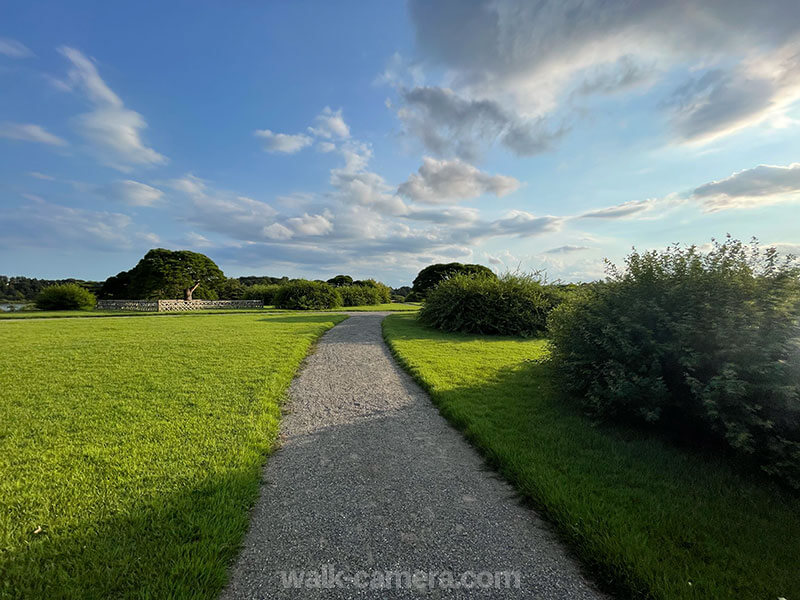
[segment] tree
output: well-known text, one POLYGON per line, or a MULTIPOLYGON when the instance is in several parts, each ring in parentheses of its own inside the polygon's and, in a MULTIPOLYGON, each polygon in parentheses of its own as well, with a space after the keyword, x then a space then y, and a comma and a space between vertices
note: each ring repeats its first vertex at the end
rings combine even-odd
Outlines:
POLYGON ((412 290, 415 294, 415 298, 425 298, 430 290, 442 281, 457 274, 461 274, 496 278, 496 275, 488 268, 482 265, 476 264, 465 264, 454 262, 455 263, 437 264, 431 265, 421 270, 413 282, 412 290))
POLYGON ((161 248, 149 250, 131 271, 124 271, 106 281, 101 292, 104 297, 140 299, 147 298, 161 299, 182 297, 187 300, 192 300, 196 291, 203 298, 216 299, 218 292, 227 281, 223 273, 211 259, 202 254, 184 250, 176 251, 161 248))
POLYGON ((334 287, 341 287, 353 285, 353 281, 352 277, 345 275, 338 275, 330 279, 326 282, 334 287))

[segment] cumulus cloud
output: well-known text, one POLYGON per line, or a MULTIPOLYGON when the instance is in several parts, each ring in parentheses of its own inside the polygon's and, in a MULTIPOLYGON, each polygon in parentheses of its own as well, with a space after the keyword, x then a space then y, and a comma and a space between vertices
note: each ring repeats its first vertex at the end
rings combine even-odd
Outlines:
POLYGON ((733 208, 747 208, 779 203, 788 200, 797 199, 800 192, 800 163, 793 163, 787 166, 763 165, 737 172, 724 179, 707 183, 696 188, 691 193, 691 197, 702 202, 706 210, 710 212, 733 208))
POLYGON ((501 175, 490 175, 460 160, 439 160, 425 156, 417 174, 413 174, 397 188, 399 194, 413 201, 437 204, 473 198, 486 194, 492 194, 499 197, 509 194, 519 188, 520 182, 512 177, 501 175))
POLYGON ((237 240, 248 241, 264 239, 264 228, 274 223, 277 211, 267 203, 213 188, 203 180, 191 174, 168 182, 169 187, 183 194, 189 203, 178 204, 180 218, 209 231, 227 235, 237 240))
POLYGON ((344 160, 344 165, 331 170, 329 182, 334 189, 334 196, 341 202, 346 205, 356 204, 367 207, 371 207, 380 212, 397 215, 406 213, 408 210, 401 198, 394 193, 392 186, 388 185, 382 176, 366 169, 372 156, 372 149, 365 143, 354 141, 349 141, 340 148, 339 153, 344 160))
POLYGON ((322 215, 318 214, 312 215, 306 213, 301 216, 290 218, 286 220, 286 227, 298 234, 309 236, 319 236, 324 235, 332 231, 333 225, 329 215, 322 215))
POLYGON ((33 56, 33 52, 23 44, 16 40, 10 38, 0 37, 0 54, 14 58, 25 58, 33 56))
POLYGON ((26 141, 55 146, 66 146, 67 142, 63 139, 50 133, 40 125, 31 124, 6 122, 0 124, 0 138, 4 138, 22 141, 26 141))
MULTIPOLYGON (((562 2, 530 2, 526 0, 478 0, 474 2, 413 0, 409 5, 420 63, 430 72, 443 72, 446 84, 479 118, 470 116, 466 122, 489 123, 485 126, 462 126, 459 132, 446 134, 451 121, 430 109, 421 109, 419 99, 405 94, 399 114, 409 132, 420 137, 428 148, 451 146, 474 151, 474 146, 497 140, 516 151, 504 136, 495 135, 499 122, 544 118, 551 123, 554 113, 575 111, 570 103, 588 95, 624 92, 662 80, 686 79, 676 94, 664 102, 676 140, 703 143, 780 115, 800 97, 798 78, 800 7, 794 0, 775 0, 766 4, 712 0, 700 3, 640 2, 606 2, 602 0, 566 0, 562 2), (501 120, 496 107, 507 117, 501 120)), ((554 142, 541 132, 563 133, 563 129, 546 126, 539 133, 545 144, 524 143, 529 153, 554 142)), ((460 114, 451 101, 448 112, 460 114)))
POLYGON ((158 202, 163 196, 163 191, 143 183, 131 180, 121 180, 101 187, 97 191, 111 201, 120 202, 128 205, 141 207, 152 206, 158 202))
POLYGON ((125 107, 123 101, 110 88, 100 76, 93 62, 75 48, 63 47, 59 50, 72 64, 68 75, 70 87, 81 91, 93 106, 93 110, 76 118, 76 123, 79 130, 95 149, 102 161, 109 165, 124 171, 129 169, 132 165, 155 165, 167 162, 167 158, 145 144, 141 135, 147 124, 142 115, 125 107))
POLYGON ((402 90, 401 95, 404 102, 397 112, 407 131, 419 138, 428 150, 438 155, 456 155, 467 160, 475 160, 486 146, 498 141, 514 153, 521 156, 535 155, 551 149, 556 141, 565 135, 568 129, 563 125, 553 125, 544 118, 524 118, 504 108, 499 102, 488 99, 471 99, 461 96, 452 90, 444 87, 428 86, 402 90))
POLYGON ((316 136, 331 139, 329 138, 345 139, 350 137, 350 131, 349 127, 343 118, 341 109, 334 111, 329 107, 326 106, 320 114, 315 119, 315 126, 309 127, 309 131, 316 136))
POLYGON ((275 133, 268 129, 256 130, 254 134, 264 140, 264 148, 267 152, 276 153, 294 154, 306 147, 311 145, 312 140, 309 136, 302 134, 291 134, 275 133))

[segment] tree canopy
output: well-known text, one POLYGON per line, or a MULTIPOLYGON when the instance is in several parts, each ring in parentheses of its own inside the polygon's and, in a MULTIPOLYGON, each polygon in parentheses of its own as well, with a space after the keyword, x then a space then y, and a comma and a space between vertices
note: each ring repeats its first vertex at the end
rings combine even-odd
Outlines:
POLYGON ((124 271, 110 278, 104 283, 101 293, 104 298, 129 298, 134 299, 147 298, 162 299, 182 297, 190 301, 196 292, 203 298, 215 299, 227 281, 223 273, 213 261, 203 254, 184 250, 175 251, 159 248, 152 249, 129 271, 124 271))
POLYGON ((418 298, 425 298, 430 290, 442 281, 457 274, 474 275, 479 275, 496 278, 495 273, 485 266, 477 264, 465 264, 455 262, 451 263, 440 263, 432 265, 422 269, 414 280, 412 290, 418 298))
POLYGON ((351 276, 345 275, 338 275, 328 280, 327 279, 327 283, 335 287, 342 287, 346 286, 353 285, 353 280, 351 276))

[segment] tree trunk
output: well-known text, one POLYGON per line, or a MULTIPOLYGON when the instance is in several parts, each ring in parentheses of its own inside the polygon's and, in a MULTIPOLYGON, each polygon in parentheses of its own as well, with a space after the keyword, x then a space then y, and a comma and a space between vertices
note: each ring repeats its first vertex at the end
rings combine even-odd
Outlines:
POLYGON ((200 282, 197 282, 194 286, 190 288, 186 288, 184 291, 185 295, 185 300, 190 301, 192 300, 192 295, 193 293, 197 288, 200 284, 200 282))

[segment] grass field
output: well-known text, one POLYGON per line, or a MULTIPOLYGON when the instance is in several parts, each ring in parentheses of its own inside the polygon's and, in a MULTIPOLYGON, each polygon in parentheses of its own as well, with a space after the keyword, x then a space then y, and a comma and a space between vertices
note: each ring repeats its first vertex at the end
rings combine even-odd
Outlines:
POLYGON ((275 438, 280 412, 279 403, 300 362, 317 336, 345 317, 327 314, 284 314, 196 315, 191 318, 79 319, 0 322, 0 598, 214 598, 221 588, 248 521, 248 509, 258 493, 261 465, 275 438))
MULTIPOLYGON (((186 316, 208 314, 233 314, 271 312, 287 312, 282 309, 277 309, 272 306, 266 306, 262 309, 222 309, 212 310, 162 313, 133 311, 92 310, 88 311, 76 310, 52 311, 40 311, 36 310, 9 312, 0 312, 0 320, 15 319, 68 318, 66 317, 89 318, 116 316, 186 316)), ((324 310, 323 312, 405 312, 418 311, 420 304, 394 303, 385 304, 344 307, 324 310)))
POLYGON ((411 315, 391 315, 384 322, 384 335, 399 360, 429 392, 443 414, 456 425, 517 488, 551 521, 602 583, 625 596, 675 600, 692 599, 771 600, 800 598, 800 499, 748 474, 738 473, 727 463, 712 456, 700 456, 632 430, 594 426, 559 393, 548 370, 546 341, 447 334, 420 326, 411 315))

